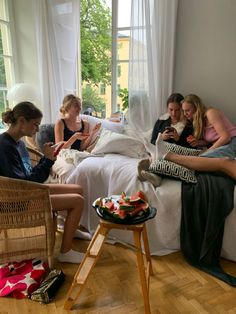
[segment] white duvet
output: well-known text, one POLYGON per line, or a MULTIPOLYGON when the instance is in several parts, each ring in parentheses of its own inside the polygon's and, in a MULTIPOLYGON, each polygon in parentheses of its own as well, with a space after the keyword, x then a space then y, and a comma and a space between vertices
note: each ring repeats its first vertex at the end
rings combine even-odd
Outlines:
MULTIPOLYGON (((104 197, 119 194, 124 191, 128 195, 132 194, 139 190, 144 191, 151 206, 157 209, 157 216, 147 222, 147 229, 151 254, 156 255, 165 255, 180 249, 179 239, 181 212, 181 182, 173 179, 162 179, 161 186, 155 189, 149 182, 140 182, 137 176, 137 164, 140 159, 117 154, 107 154, 99 157, 93 156, 80 160, 79 164, 70 173, 66 183, 75 183, 79 184, 83 187, 85 199, 85 209, 80 223, 86 227, 92 232, 96 229, 99 219, 92 206, 93 201, 99 197, 104 197)), ((236 261, 236 248, 235 244, 236 234, 236 209, 234 209, 228 217, 226 221, 222 251, 222 256, 231 260, 236 261)), ((130 231, 123 231, 113 230, 109 235, 127 243, 133 243, 132 234, 130 231)), ((236 195, 235 197, 235 205, 236 203, 236 195)))

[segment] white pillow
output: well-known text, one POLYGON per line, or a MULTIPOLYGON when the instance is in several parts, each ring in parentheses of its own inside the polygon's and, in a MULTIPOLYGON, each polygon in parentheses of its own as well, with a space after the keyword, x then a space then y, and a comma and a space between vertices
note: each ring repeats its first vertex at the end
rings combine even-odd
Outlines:
POLYGON ((94 154, 117 153, 120 154, 135 158, 143 158, 147 157, 147 155, 144 144, 139 140, 126 135, 121 134, 113 132, 110 131, 110 130, 102 129, 100 137, 95 147, 90 153, 94 154))
POLYGON ((101 123, 102 124, 102 128, 107 129, 114 132, 119 133, 123 133, 124 127, 122 123, 112 122, 105 119, 101 119, 88 115, 81 114, 80 116, 83 120, 87 120, 88 121, 90 125, 90 129, 93 129, 94 127, 97 123, 101 123))

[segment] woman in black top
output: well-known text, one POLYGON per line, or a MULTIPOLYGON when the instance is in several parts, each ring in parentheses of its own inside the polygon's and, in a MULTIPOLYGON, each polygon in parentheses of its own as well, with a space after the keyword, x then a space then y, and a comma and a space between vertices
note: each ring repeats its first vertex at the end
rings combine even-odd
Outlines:
POLYGON ((60 111, 62 115, 62 119, 59 119, 55 124, 54 132, 55 136, 55 142, 58 143, 62 141, 65 142, 63 147, 64 149, 69 148, 75 149, 81 151, 86 149, 90 145, 91 145, 94 138, 95 133, 100 129, 101 123, 97 124, 90 133, 89 126, 89 122, 80 118, 81 107, 82 107, 80 98, 74 95, 70 94, 64 97, 62 105, 60 111))
MULTIPOLYGON (((42 116, 41 111, 30 102, 21 102, 12 109, 7 111, 2 114, 2 120, 9 125, 9 129, 0 136, 0 175, 13 178, 33 181, 43 183, 49 176, 50 170, 56 159, 54 155, 54 149, 49 142, 44 144, 43 151, 44 156, 36 166, 32 167, 30 162, 29 155, 24 143, 21 138, 25 136, 33 136, 38 131, 42 116)), ((83 260, 83 253, 78 252, 71 249, 73 237, 77 237, 77 228, 82 212, 84 204, 83 192, 81 186, 74 184, 47 184, 49 187, 51 203, 54 211, 66 210, 67 214, 60 252, 58 259, 60 262, 79 263, 83 260)))
POLYGON ((157 120, 153 129, 151 140, 151 142, 154 146, 159 133, 161 133, 162 140, 177 144, 186 147, 191 147, 187 141, 187 137, 193 133, 193 129, 191 123, 185 119, 182 112, 181 103, 184 98, 181 94, 177 93, 173 93, 168 97, 167 102, 167 113, 165 119, 161 118, 157 120))

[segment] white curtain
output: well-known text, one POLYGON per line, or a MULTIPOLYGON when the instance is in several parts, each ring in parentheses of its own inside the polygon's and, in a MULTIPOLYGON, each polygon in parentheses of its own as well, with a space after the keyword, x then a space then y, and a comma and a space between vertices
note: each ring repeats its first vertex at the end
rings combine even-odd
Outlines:
POLYGON ((178 0, 132 0, 131 11, 130 57, 129 76, 129 109, 127 118, 130 126, 136 130, 145 131, 151 129, 158 117, 166 111, 166 101, 170 93, 172 93, 174 56, 176 22, 177 18, 177 12, 178 0))
POLYGON ((59 110, 63 97, 69 93, 76 93, 76 78, 77 66, 79 27, 79 12, 80 1, 76 0, 32 0, 33 6, 33 12, 35 24, 37 50, 41 100, 45 123, 55 122, 59 115, 59 110))

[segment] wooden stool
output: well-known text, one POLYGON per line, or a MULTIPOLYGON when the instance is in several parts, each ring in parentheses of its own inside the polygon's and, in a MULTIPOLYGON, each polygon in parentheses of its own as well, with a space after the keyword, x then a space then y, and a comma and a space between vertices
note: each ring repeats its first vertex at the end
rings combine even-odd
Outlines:
POLYGON ((96 231, 89 245, 86 253, 83 260, 78 269, 76 273, 72 284, 67 295, 66 300, 63 307, 67 310, 71 310, 73 306, 78 298, 85 284, 88 277, 96 263, 101 252, 101 249, 106 237, 111 229, 121 229, 133 231, 135 247, 136 248, 137 262, 142 289, 144 304, 145 312, 146 314, 151 313, 150 309, 149 298, 149 281, 150 277, 153 273, 150 253, 148 240, 145 222, 140 224, 130 225, 118 224, 106 221, 101 219, 96 231), (144 248, 146 259, 146 268, 144 262, 141 243, 141 237, 143 240, 144 248))

